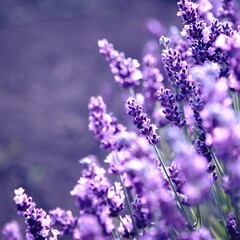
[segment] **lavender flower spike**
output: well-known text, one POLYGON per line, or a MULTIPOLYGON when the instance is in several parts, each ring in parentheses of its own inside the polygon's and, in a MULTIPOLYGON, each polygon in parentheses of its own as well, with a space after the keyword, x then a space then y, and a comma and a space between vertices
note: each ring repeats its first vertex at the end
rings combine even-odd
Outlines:
POLYGON ((113 44, 109 43, 106 39, 98 40, 99 52, 102 54, 106 56, 106 60, 110 62, 110 66, 111 70, 114 75, 115 81, 119 83, 123 88, 128 88, 132 87, 133 88, 139 85, 139 81, 142 77, 142 73, 141 72, 138 68, 140 66, 139 62, 135 59, 129 58, 125 58, 125 54, 122 52, 119 53, 118 51, 114 49, 113 44))
POLYGON ((101 96, 97 96, 99 97, 91 97, 90 102, 88 107, 89 109, 89 130, 94 132, 95 136, 96 139, 101 141, 101 147, 106 150, 112 151, 112 150, 116 149, 120 150, 118 145, 116 141, 116 137, 115 135, 120 132, 125 130, 125 129, 122 125, 117 123, 117 119, 114 117, 112 113, 107 113, 106 110, 106 106, 101 96))
POLYGON ((182 120, 182 112, 183 111, 179 110, 178 106, 175 105, 175 100, 176 102, 174 95, 172 94, 170 89, 165 89, 161 88, 158 92, 158 99, 163 107, 165 107, 165 109, 163 111, 167 120, 171 121, 172 125, 179 126, 177 127, 182 128, 186 122, 186 120, 182 120))
POLYGON ((126 103, 127 111, 128 114, 133 117, 133 122, 140 131, 140 133, 146 136, 152 144, 156 144, 160 141, 160 137, 157 135, 156 131, 156 127, 154 124, 150 124, 150 120, 145 113, 142 112, 142 106, 139 104, 138 104, 136 100, 130 97, 127 101, 126 103))
POLYGON ((230 213, 227 220, 226 225, 229 235, 230 238, 228 239, 235 240, 240 240, 240 233, 239 233, 236 221, 236 217, 232 214, 230 213))
POLYGON ((77 218, 75 218, 70 210, 66 211, 60 208, 55 208, 57 209, 52 210, 49 212, 51 219, 51 226, 57 227, 59 230, 59 234, 61 235, 65 235, 72 234, 77 223, 77 218))
POLYGON ((14 190, 15 194, 14 201, 15 201, 19 215, 24 215, 25 219, 25 222, 27 226, 26 233, 26 239, 29 240, 35 239, 42 240, 46 240, 49 234, 50 224, 50 216, 46 214, 46 212, 42 209, 40 209, 36 208, 36 204, 33 202, 31 197, 28 197, 24 192, 26 191, 22 188, 21 188, 14 190))

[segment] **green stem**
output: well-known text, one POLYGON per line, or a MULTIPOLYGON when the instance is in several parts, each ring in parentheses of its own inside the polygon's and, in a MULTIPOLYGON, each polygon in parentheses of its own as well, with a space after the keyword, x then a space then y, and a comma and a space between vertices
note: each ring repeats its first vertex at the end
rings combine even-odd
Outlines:
POLYGON ((130 234, 130 231, 129 230, 124 223, 122 219, 121 215, 118 215, 118 218, 119 220, 123 226, 123 227, 128 234, 130 234))
MULTIPOLYGON (((224 172, 219 162, 212 149, 210 147, 209 150, 211 153, 213 157, 215 163, 219 172, 220 176, 222 177, 224 176, 224 172)), ((192 128, 196 135, 199 135, 197 136, 201 137, 198 131, 193 127, 192 128)))
MULTIPOLYGON (((184 109, 183 105, 183 101, 180 101, 179 103, 179 107, 182 112, 182 119, 185 119, 186 120, 184 109)), ((184 131, 187 138, 190 139, 190 136, 187 125, 187 121, 184 125, 184 131)))
POLYGON ((221 176, 222 178, 224 176, 224 172, 219 162, 214 153, 212 149, 210 149, 210 151, 213 157, 214 161, 221 176))
MULTIPOLYGON (((124 192, 126 204, 131 218, 135 233, 136 233, 137 238, 139 238, 139 234, 136 224, 133 214, 132 208, 129 198, 126 187, 125 186, 123 178, 121 174, 120 175, 120 182, 124 192)), ((117 160, 117 156, 114 151, 113 153, 113 157, 114 155, 115 162, 119 162, 117 160)))
POLYGON ((210 230, 211 226, 209 220, 209 216, 206 202, 204 202, 203 206, 205 218, 205 223, 208 229, 210 230))
POLYGON ((240 112, 238 111, 240 111, 239 107, 239 103, 238 94, 237 92, 234 93, 235 105, 234 103, 235 107, 235 111, 237 116, 238 122, 240 122, 240 112))
POLYGON ((200 210, 200 206, 198 204, 197 206, 197 222, 196 226, 198 226, 198 224, 202 227, 203 226, 202 223, 201 214, 200 210))
POLYGON ((227 231, 225 219, 222 208, 217 195, 216 189, 214 185, 212 185, 212 190, 214 197, 216 203, 221 217, 223 225, 224 225, 225 233, 226 231, 226 236, 228 236, 228 231, 227 231))
POLYGON ((160 154, 156 145, 153 145, 159 160, 162 166, 166 176, 176 197, 182 211, 188 223, 190 231, 191 229, 192 231, 192 227, 191 222, 190 222, 185 210, 179 197, 176 190, 170 177, 168 173, 165 165, 160 154))
POLYGON ((114 239, 119 239, 116 233, 115 229, 114 230, 113 228, 112 233, 114 239))
POLYGON ((235 99, 236 109, 237 113, 239 113, 239 105, 238 94, 236 91, 234 94, 235 99))

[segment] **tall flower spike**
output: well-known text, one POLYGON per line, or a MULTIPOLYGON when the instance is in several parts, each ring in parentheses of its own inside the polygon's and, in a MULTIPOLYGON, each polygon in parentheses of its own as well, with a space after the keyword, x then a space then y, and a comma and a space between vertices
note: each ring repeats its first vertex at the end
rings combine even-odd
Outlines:
POLYGON ((91 97, 90 102, 88 107, 89 109, 89 130, 94 132, 95 136, 96 139, 101 141, 101 147, 106 150, 111 151, 115 149, 121 150, 121 144, 119 145, 117 144, 115 135, 125 130, 125 129, 122 125, 117 123, 117 119, 114 117, 112 113, 107 113, 106 110, 106 106, 101 96, 97 96, 99 97, 91 97))
POLYGON ((151 144, 156 144, 160 141, 160 137, 157 135, 156 131, 156 127, 154 124, 150 124, 150 120, 145 113, 142 112, 142 106, 138 104, 136 100, 130 97, 127 101, 126 103, 127 111, 128 114, 133 117, 133 122, 139 130, 141 134, 145 135, 149 140, 151 144))
POLYGON ((147 104, 149 100, 149 105, 152 105, 157 99, 157 90, 158 90, 163 86, 162 81, 163 81, 163 77, 156 65, 157 65, 157 59, 152 56, 153 55, 147 54, 143 59, 143 77, 144 83, 143 81, 144 94, 147 99, 147 104))
POLYGON ((199 18, 197 11, 197 4, 192 2, 188 0, 180 0, 178 3, 179 8, 180 10, 177 15, 182 17, 184 24, 194 24, 199 18))
POLYGON ((51 226, 57 227, 58 228, 60 232, 58 233, 61 235, 65 235, 72 234, 77 223, 77 218, 75 218, 70 210, 66 211, 60 208, 56 208, 56 209, 50 211, 49 213, 51 220, 51 226))
POLYGON ((178 106, 175 105, 175 100, 176 102, 174 95, 172 94, 170 89, 165 89, 161 88, 158 92, 158 99, 160 103, 164 108, 163 112, 165 115, 166 119, 172 123, 172 125, 174 125, 180 128, 182 128, 186 122, 186 119, 182 120, 182 112, 183 111, 179 110, 178 106))
POLYGON ((137 196, 132 204, 134 217, 135 218, 136 224, 139 229, 143 229, 147 226, 149 210, 146 206, 144 206, 142 199, 138 197, 137 196))
POLYGON ((132 87, 133 88, 139 85, 139 81, 142 77, 142 73, 141 72, 138 68, 140 66, 139 62, 135 59, 129 58, 125 58, 125 54, 121 52, 121 53, 114 49, 113 44, 109 43, 106 39, 98 40, 99 52, 102 54, 106 56, 106 60, 110 62, 110 66, 111 70, 114 75, 115 81, 119 83, 123 88, 128 88, 132 87))
POLYGON ((125 198, 124 193, 122 189, 121 185, 119 182, 115 182, 115 188, 113 185, 112 187, 108 189, 107 196, 107 200, 111 216, 117 216, 124 208, 124 202, 125 198))
POLYGON ((236 220, 236 218, 231 212, 228 216, 228 218, 226 224, 227 229, 229 234, 230 240, 240 240, 240 236, 237 225, 236 220))
POLYGON ((14 190, 15 194, 14 201, 15 201, 19 215, 23 215, 25 218, 25 222, 27 226, 26 232, 26 236, 27 240, 37 239, 42 240, 46 240, 48 235, 49 235, 50 223, 50 216, 46 214, 46 213, 43 209, 39 209, 35 207, 36 205, 33 201, 32 203, 32 198, 28 197, 24 192, 26 191, 22 188, 21 188, 14 190))
POLYGON ((85 214, 81 216, 78 221, 78 226, 74 232, 73 239, 76 240, 83 240, 87 239, 96 240, 102 240, 106 239, 103 234, 102 231, 102 229, 100 225, 96 216, 88 214, 85 214))

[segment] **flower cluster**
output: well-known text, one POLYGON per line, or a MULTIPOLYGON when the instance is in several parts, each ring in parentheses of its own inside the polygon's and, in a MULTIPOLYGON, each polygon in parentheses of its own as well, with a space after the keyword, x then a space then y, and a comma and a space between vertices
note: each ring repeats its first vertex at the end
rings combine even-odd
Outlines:
MULTIPOLYGON (((118 53, 106 39, 98 41, 100 53, 106 57, 116 81, 124 88, 128 88, 131 96, 126 101, 127 114, 133 119, 133 124, 140 132, 129 131, 130 126, 124 126, 118 122, 112 113, 108 113, 106 105, 101 96, 91 98, 89 105, 89 129, 100 142, 101 148, 109 152, 104 161, 108 165, 104 169, 95 156, 90 155, 80 161, 82 168, 82 175, 70 193, 75 199, 79 215, 74 217, 71 211, 58 208, 47 212, 37 208, 31 197, 27 196, 22 188, 15 190, 15 200, 18 215, 24 215, 27 228, 26 233, 27 239, 47 239, 50 234, 50 228, 54 227, 50 239, 55 240, 59 236, 69 236, 76 240, 117 240, 124 239, 147 240, 169 239, 184 240, 240 239, 240 124, 240 47, 239 18, 237 14, 237 7, 233 0, 216 1, 212 0, 193 1, 189 0, 180 0, 178 4, 179 10, 178 15, 183 19, 183 30, 179 31, 176 27, 164 31, 156 21, 151 23, 150 32, 159 38, 160 49, 149 50, 149 43, 145 48, 142 72, 137 60, 125 57, 124 53, 118 53), (152 118, 156 120, 156 125, 152 123, 152 118), (158 57, 157 52, 163 51, 158 57), (160 36, 164 32, 165 36, 160 36)), ((5 240, 22 240, 16 223, 8 223, 2 231, 5 240)))
POLYGON ((150 120, 145 113, 142 112, 142 106, 137 103, 137 101, 132 98, 129 98, 126 103, 127 111, 128 114, 133 117, 133 121, 134 125, 136 125, 140 132, 142 134, 146 136, 152 144, 156 144, 160 141, 160 137, 157 135, 156 130, 156 126, 152 124, 150 124, 150 120))
POLYGON ((116 139, 116 134, 120 133, 120 132, 124 131, 124 127, 120 124, 117 123, 117 119, 114 117, 112 113, 108 114, 106 111, 106 106, 101 96, 97 96, 99 97, 92 97, 90 100, 89 106, 88 107, 90 111, 89 116, 89 130, 94 132, 95 136, 96 139, 101 141, 101 146, 103 149, 110 150, 121 148, 121 144, 117 144, 116 139))
POLYGON ((139 81, 142 77, 142 73, 141 72, 138 68, 140 65, 138 61, 136 59, 126 58, 125 57, 124 53, 120 53, 116 50, 114 49, 112 44, 110 43, 105 39, 98 41, 99 51, 102 54, 106 56, 106 60, 110 62, 110 67, 112 72, 115 76, 115 81, 119 83, 123 88, 128 88, 132 87, 133 88, 139 85, 139 81))
POLYGON ((19 188, 19 189, 14 190, 15 194, 14 200, 17 208, 17 211, 18 215, 23 215, 25 218, 25 222, 27 226, 26 233, 26 237, 28 240, 35 239, 42 239, 42 240, 46 239, 49 234, 50 226, 50 216, 42 209, 40 209, 36 208, 36 204, 33 202, 31 197, 28 197, 23 188, 19 188))
POLYGON ((149 104, 153 104, 157 99, 157 92, 162 86, 163 77, 158 68, 157 67, 157 59, 153 56, 149 54, 143 58, 143 78, 144 82, 143 83, 143 87, 144 95, 147 101, 149 101, 149 104))
POLYGON ((161 88, 158 92, 158 99, 160 102, 160 103, 164 108, 163 113, 164 113, 167 120, 169 121, 174 125, 180 127, 178 128, 182 128, 186 122, 184 118, 184 120, 182 120, 182 112, 176 104, 175 106, 175 102, 176 100, 170 89, 165 89, 161 88))

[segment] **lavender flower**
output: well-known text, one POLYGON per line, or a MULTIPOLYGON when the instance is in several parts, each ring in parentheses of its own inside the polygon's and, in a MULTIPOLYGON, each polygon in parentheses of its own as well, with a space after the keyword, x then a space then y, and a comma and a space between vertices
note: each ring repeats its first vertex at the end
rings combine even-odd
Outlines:
POLYGON ((46 214, 46 212, 42 209, 40 209, 36 208, 36 204, 33 202, 31 197, 28 197, 24 192, 26 191, 22 188, 21 188, 14 190, 15 194, 14 201, 15 201, 19 215, 23 215, 25 218, 25 222, 27 226, 26 232, 26 236, 27 240, 36 239, 40 239, 45 240, 49 234, 50 224, 50 216, 46 214))
POLYGON ((211 183, 206 171, 208 162, 205 159, 205 158, 195 152, 192 146, 188 143, 184 143, 177 138, 171 141, 172 147, 175 154, 173 161, 177 164, 176 165, 180 172, 182 181, 181 191, 187 196, 187 204, 199 204, 202 200, 208 198, 209 194, 211 183))
MULTIPOLYGON (((135 194, 141 198, 141 203, 144 203, 145 208, 141 210, 143 213, 141 221, 148 219, 149 222, 152 218, 154 219, 165 220, 167 224, 170 224, 180 231, 184 229, 185 223, 182 217, 179 213, 176 207, 175 202, 173 197, 166 187, 162 172, 159 170, 153 162, 149 162, 147 159, 143 159, 140 163, 137 159, 133 159, 126 164, 126 173, 130 181, 133 185, 133 189, 135 194), (155 210, 158 209, 158 211, 155 210)), ((142 212, 138 212, 139 215, 142 212)))
POLYGON ((185 25, 186 23, 187 25, 196 23, 199 18, 198 14, 197 13, 197 4, 192 2, 188 0, 180 0, 178 3, 178 4, 180 11, 178 12, 178 16, 181 16, 185 25))
POLYGON ((235 1, 233 0, 222 0, 222 5, 220 9, 219 8, 218 17, 220 19, 226 19, 231 22, 234 26, 236 28, 238 27, 239 23, 239 18, 238 9, 235 1))
POLYGON ((124 193, 122 189, 121 185, 119 182, 115 182, 115 188, 113 185, 112 187, 108 189, 107 196, 107 200, 111 216, 117 216, 124 208, 124 202, 125 198, 124 193))
POLYGON ((236 218, 231 212, 228 216, 227 222, 226 225, 229 235, 230 239, 233 240, 239 240, 240 238, 240 234, 238 230, 236 219, 236 218))
POLYGON ((128 114, 133 117, 133 122, 137 127, 140 131, 140 133, 146 136, 152 144, 156 144, 160 141, 160 137, 157 135, 156 130, 156 126, 152 124, 150 124, 150 120, 145 113, 142 112, 142 106, 137 103, 133 98, 129 98, 126 103, 127 111, 128 114))
POLYGON ((11 221, 13 222, 10 222, 4 225, 3 230, 2 228, 2 232, 3 240, 21 240, 23 239, 21 234, 19 225, 18 224, 16 221, 11 221))
POLYGON ((112 72, 115 76, 115 81, 119 83, 123 88, 135 87, 139 85, 139 81, 142 77, 141 71, 137 69, 140 65, 136 59, 126 58, 125 57, 124 53, 120 53, 114 49, 112 44, 110 43, 105 39, 98 41, 99 51, 102 54, 106 56, 106 60, 110 62, 110 67, 112 72))
POLYGON ((162 86, 163 77, 158 68, 157 67, 157 59, 155 58, 151 55, 146 55, 143 59, 143 81, 144 79, 143 86, 143 90, 145 94, 144 94, 147 99, 147 103, 149 100, 149 103, 154 103, 157 99, 157 90, 159 90, 162 86))
POLYGON ((76 240, 83 240, 87 239, 96 240, 102 240, 107 239, 104 235, 101 227, 96 216, 88 214, 85 214, 81 216, 78 221, 78 227, 74 232, 73 239, 76 240))
POLYGON ((149 211, 146 206, 144 206, 143 200, 140 198, 138 197, 137 196, 132 204, 134 216, 136 223, 137 227, 140 229, 146 228, 148 220, 149 216, 149 211))
POLYGON ((89 156, 81 160, 82 165, 85 169, 83 171, 83 175, 78 181, 78 183, 71 192, 71 195, 77 199, 76 203, 79 208, 81 213, 95 213, 98 207, 104 204, 104 198, 106 195, 109 188, 109 184, 106 178, 104 169, 98 166, 95 157, 89 156))
POLYGON ((239 42, 240 36, 239 32, 234 32, 229 36, 222 34, 219 35, 216 39, 214 43, 214 46, 226 52, 227 58, 227 65, 230 70, 229 69, 230 74, 227 75, 230 77, 230 86, 232 90, 239 91, 240 87, 239 83, 240 79, 240 70, 238 62, 239 62, 240 58, 240 46, 239 42))
MULTIPOLYGON (((105 175, 106 171, 102 168, 98 166, 96 158, 92 156, 88 156, 80 161, 84 169, 82 173, 82 177, 79 179, 78 183, 70 193, 70 194, 76 198, 76 204, 79 208, 81 214, 91 214, 96 216, 99 222, 103 229, 103 231, 106 235, 110 234, 114 227, 112 221, 110 217, 111 213, 109 206, 106 206, 107 196, 108 191, 110 186, 108 181, 105 175)), ((112 201, 112 207, 114 203, 114 199, 111 199, 111 194, 109 200, 112 201)), ((118 209, 112 209, 113 211, 118 209)), ((116 214, 116 212, 113 213, 116 214)))
POLYGON ((128 215, 126 215, 123 219, 122 217, 122 222, 120 222, 120 226, 119 226, 118 230, 122 235, 123 239, 124 238, 130 239, 135 237, 135 234, 131 219, 132 218, 128 215))
POLYGON ((177 126, 180 128, 182 128, 186 122, 186 119, 182 120, 182 111, 179 110, 178 106, 175 105, 175 98, 170 89, 165 89, 165 91, 162 87, 158 92, 158 99, 163 107, 164 107, 163 113, 165 114, 167 120, 169 120, 172 124, 173 125, 177 126))
POLYGON ((147 139, 143 136, 137 136, 137 134, 133 132, 127 132, 127 131, 118 135, 118 141, 120 141, 125 147, 119 152, 114 153, 117 155, 118 162, 116 165, 116 162, 112 153, 111 153, 106 157, 105 162, 109 164, 110 164, 110 166, 108 170, 108 173, 116 175, 117 174, 124 174, 126 166, 126 165, 130 160, 135 159, 147 159, 151 162, 157 162, 157 159, 152 147, 147 139))
POLYGON ((114 149, 121 149, 121 144, 119 145, 117 144, 116 139, 116 134, 121 132, 125 130, 125 129, 122 125, 117 123, 117 119, 114 117, 112 113, 108 114, 106 111, 106 106, 102 98, 103 97, 97 96, 99 97, 92 97, 90 100, 89 106, 88 107, 90 111, 89 116, 89 130, 94 132, 95 136, 96 139, 101 141, 101 146, 102 148, 110 151, 114 149))
POLYGON ((77 218, 73 216, 72 212, 70 210, 66 211, 60 208, 56 208, 56 209, 50 211, 49 213, 51 220, 51 226, 57 227, 59 230, 59 234, 61 235, 65 235, 72 234, 77 223, 77 218))

